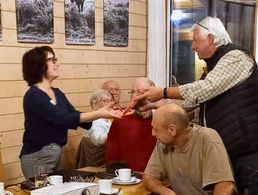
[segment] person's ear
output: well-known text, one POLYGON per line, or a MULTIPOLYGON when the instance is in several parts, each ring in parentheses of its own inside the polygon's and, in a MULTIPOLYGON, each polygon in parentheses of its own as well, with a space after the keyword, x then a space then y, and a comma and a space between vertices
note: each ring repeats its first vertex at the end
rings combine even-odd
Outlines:
POLYGON ((176 126, 177 125, 171 124, 169 126, 169 131, 170 133, 173 137, 176 136, 177 133, 176 126))
POLYGON ((210 44, 213 44, 214 42, 214 36, 212 34, 208 34, 208 39, 210 44))

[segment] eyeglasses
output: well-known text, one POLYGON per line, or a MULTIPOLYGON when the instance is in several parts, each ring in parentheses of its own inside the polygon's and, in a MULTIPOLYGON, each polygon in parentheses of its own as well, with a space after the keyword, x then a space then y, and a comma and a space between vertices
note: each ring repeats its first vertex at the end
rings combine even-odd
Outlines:
POLYGON ((199 23, 196 23, 196 24, 209 31, 209 29, 203 25, 199 23))
POLYGON ((51 61, 55 64, 56 63, 58 59, 54 57, 49 57, 51 58, 46 58, 45 61, 47 62, 51 61))
POLYGON ((149 91, 149 89, 140 89, 136 90, 131 90, 127 93, 132 94, 134 94, 139 95, 144 94, 144 93, 149 91))
POLYGON ((105 98, 101 99, 101 102, 105 104, 108 104, 112 102, 113 100, 108 98, 105 98))

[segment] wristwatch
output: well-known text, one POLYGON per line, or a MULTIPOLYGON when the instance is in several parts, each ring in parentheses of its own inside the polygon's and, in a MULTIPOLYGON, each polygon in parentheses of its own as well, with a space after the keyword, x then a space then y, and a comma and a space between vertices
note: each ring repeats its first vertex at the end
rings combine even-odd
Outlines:
POLYGON ((163 90, 163 96, 166 100, 168 98, 167 89, 167 88, 166 86, 163 90))

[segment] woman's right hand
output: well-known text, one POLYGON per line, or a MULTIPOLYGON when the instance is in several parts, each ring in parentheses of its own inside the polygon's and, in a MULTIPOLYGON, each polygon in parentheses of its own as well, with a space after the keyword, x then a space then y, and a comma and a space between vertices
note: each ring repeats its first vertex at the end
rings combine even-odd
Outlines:
POLYGON ((111 119, 116 118, 122 118, 123 114, 121 110, 114 110, 112 104, 105 106, 104 107, 94 111, 81 113, 80 116, 80 122, 87 122, 95 120, 101 118, 111 119))
POLYGON ((122 118, 123 114, 121 110, 117 109, 115 110, 113 109, 113 105, 110 104, 110 105, 105 106, 101 108, 96 111, 100 116, 100 118, 105 118, 109 119, 116 118, 122 118))

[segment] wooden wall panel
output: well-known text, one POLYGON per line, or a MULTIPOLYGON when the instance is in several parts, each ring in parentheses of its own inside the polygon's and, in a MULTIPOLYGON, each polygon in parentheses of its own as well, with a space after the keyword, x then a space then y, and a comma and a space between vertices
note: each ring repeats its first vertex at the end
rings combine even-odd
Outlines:
POLYGON ((2 160, 4 164, 7 164, 15 162, 19 162, 19 157, 21 149, 21 146, 15 146, 11 147, 3 148, 1 151, 3 158, 2 160), (11 154, 13 155, 10 155, 11 154))
POLYGON ((9 184, 11 183, 7 181, 9 180, 14 179, 17 179, 21 177, 22 180, 23 178, 23 174, 22 174, 20 162, 13 162, 15 163, 4 164, 4 170, 5 180, 5 184, 9 184))
MULTIPOLYGON (((17 130, 15 131, 1 132, 0 135, 0 147, 3 148, 14 146, 18 146, 21 145, 22 141, 22 137, 24 130, 17 130)), ((3 158, 5 158, 4 156, 3 158)))
POLYGON ((0 98, 9 97, 16 97, 23 96, 23 95, 28 88, 26 83, 23 81, 12 81, 14 82, 6 81, 2 81, 0 84, 1 89, 6 89, 4 90, 0 90, 0 98))
MULTIPOLYGON (((121 105, 127 105, 130 98, 128 91, 134 79, 140 76, 146 76, 147 52, 147 0, 129 0, 129 34, 128 47, 105 47, 103 44, 103 0, 96 0, 95 28, 96 34, 96 44, 91 46, 83 45, 65 45, 64 0, 54 0, 54 43, 49 45, 54 48, 57 57, 60 63, 60 76, 57 80, 53 82, 53 86, 60 88, 66 95, 73 105, 80 111, 85 112, 90 111, 89 100, 90 94, 97 89, 101 87, 102 83, 108 79, 119 81, 122 90, 121 105)), ((0 94, 0 147, 6 184, 16 183, 24 180, 20 165, 19 155, 22 145, 22 138, 24 130, 24 118, 22 104, 24 94, 28 88, 27 84, 23 81, 21 61, 24 52, 36 46, 40 46, 43 44, 31 43, 17 43, 15 0, 4 0, 1 5, 2 11, 3 40, 0 43, 0 85, 1 89, 0 94)), ((79 128, 77 131, 69 130, 68 135, 68 143, 63 149, 62 161, 64 167, 68 168, 74 166, 74 160, 78 146, 82 136, 83 130, 79 128)))
POLYGON ((4 173, 4 169, 3 165, 2 156, 0 152, 0 181, 3 182, 5 181, 4 173))
POLYGON ((143 15, 137 15, 135 14, 133 18, 132 16, 129 20, 129 24, 133 26, 143 27, 147 27, 147 17, 143 15))
POLYGON ((134 13, 143 15, 147 15, 147 8, 146 4, 138 1, 129 1, 130 3, 129 5, 131 9, 130 13, 134 13))
POLYGON ((106 64, 114 64, 118 63, 133 64, 141 64, 145 62, 146 62, 146 56, 144 52, 130 52, 122 51, 124 52, 112 51, 104 51, 106 52, 99 50, 95 51, 91 50, 69 50, 67 49, 65 50, 57 48, 58 49, 55 49, 56 54, 58 54, 57 57, 61 58, 63 62, 70 63, 75 63, 79 61, 81 63, 90 63, 99 64, 97 63, 106 64))
MULTIPOLYGON (((104 50, 108 51, 110 50, 113 51, 132 51, 134 52, 139 51, 146 52, 147 48, 146 41, 146 33, 147 33, 146 29, 139 27, 132 27, 132 30, 129 29, 129 42, 128 47, 120 47, 122 48, 116 47, 117 48, 108 47, 104 50)), ((75 49, 83 49, 87 48, 89 50, 102 50, 103 48, 103 37, 101 36, 96 36, 96 44, 93 46, 79 46, 75 49)), ((58 47, 62 48, 66 47, 67 49, 70 48, 74 48, 74 46, 66 46, 64 41, 65 39, 65 35, 60 33, 56 33, 55 36, 55 42, 60 46, 58 47)), ((99 32, 102 33, 102 32, 103 31, 99 32)))
POLYGON ((64 18, 64 2, 62 1, 55 1, 54 4, 54 17, 59 18, 64 18))
POLYGON ((20 114, 0 115, 0 122, 1 126, 0 128, 0 132, 15 130, 19 130, 24 128, 24 117, 23 113, 20 113, 20 114))
MULTIPOLYGON (((4 58, 2 59, 0 59, 0 62, 2 62, 4 63, 0 63, 0 81, 5 80, 9 81, 10 80, 21 80, 22 78, 22 72, 21 74, 22 69, 21 65, 13 64, 10 61, 9 65, 8 62, 4 61, 6 62, 1 61, 6 59, 4 58)), ((7 52, 9 48, 6 48, 6 50, 3 49, 0 53, 3 54, 7 52)), ((0 55, 0 58, 1 58, 2 55, 0 55)), ((1 51, 1 46, 0 49, 1 51)), ((0 85, 1 87, 1 82, 0 85)))
POLYGON ((61 75, 60 78, 67 78, 65 79, 72 78, 96 78, 96 74, 94 73, 98 72, 97 78, 107 78, 112 76, 117 77, 122 76, 120 77, 133 76, 143 76, 145 73, 145 66, 141 64, 133 66, 134 65, 109 65, 105 64, 101 65, 81 65, 77 64, 79 65, 64 65, 60 67, 61 71, 61 75))
MULTIPOLYGON (((5 9, 1 10, 3 11, 2 18, 2 26, 4 30, 4 28, 11 29, 16 29, 16 16, 15 12, 7 10, 3 10, 5 9)), ((2 5, 3 5, 7 2, 2 2, 1 6, 2 5)))
MULTIPOLYGON (((59 79, 54 82, 54 86, 66 91, 66 93, 80 92, 84 92, 89 91, 91 92, 96 89, 101 88, 102 84, 106 81, 106 78, 94 78, 80 79, 80 78, 75 80, 69 79, 59 79)), ((120 86, 122 90, 126 90, 128 87, 129 86, 125 83, 127 82, 132 83, 134 79, 134 77, 126 77, 117 79, 120 84, 120 86)))
POLYGON ((4 98, 0 99, 0 115, 7 114, 21 113, 22 111, 22 98, 20 97, 15 97, 13 98, 4 98))
POLYGON ((15 12, 15 1, 11 0, 5 0, 6 3, 3 4, 3 2, 1 6, 2 6, 2 10, 10 11, 11 12, 15 12))

